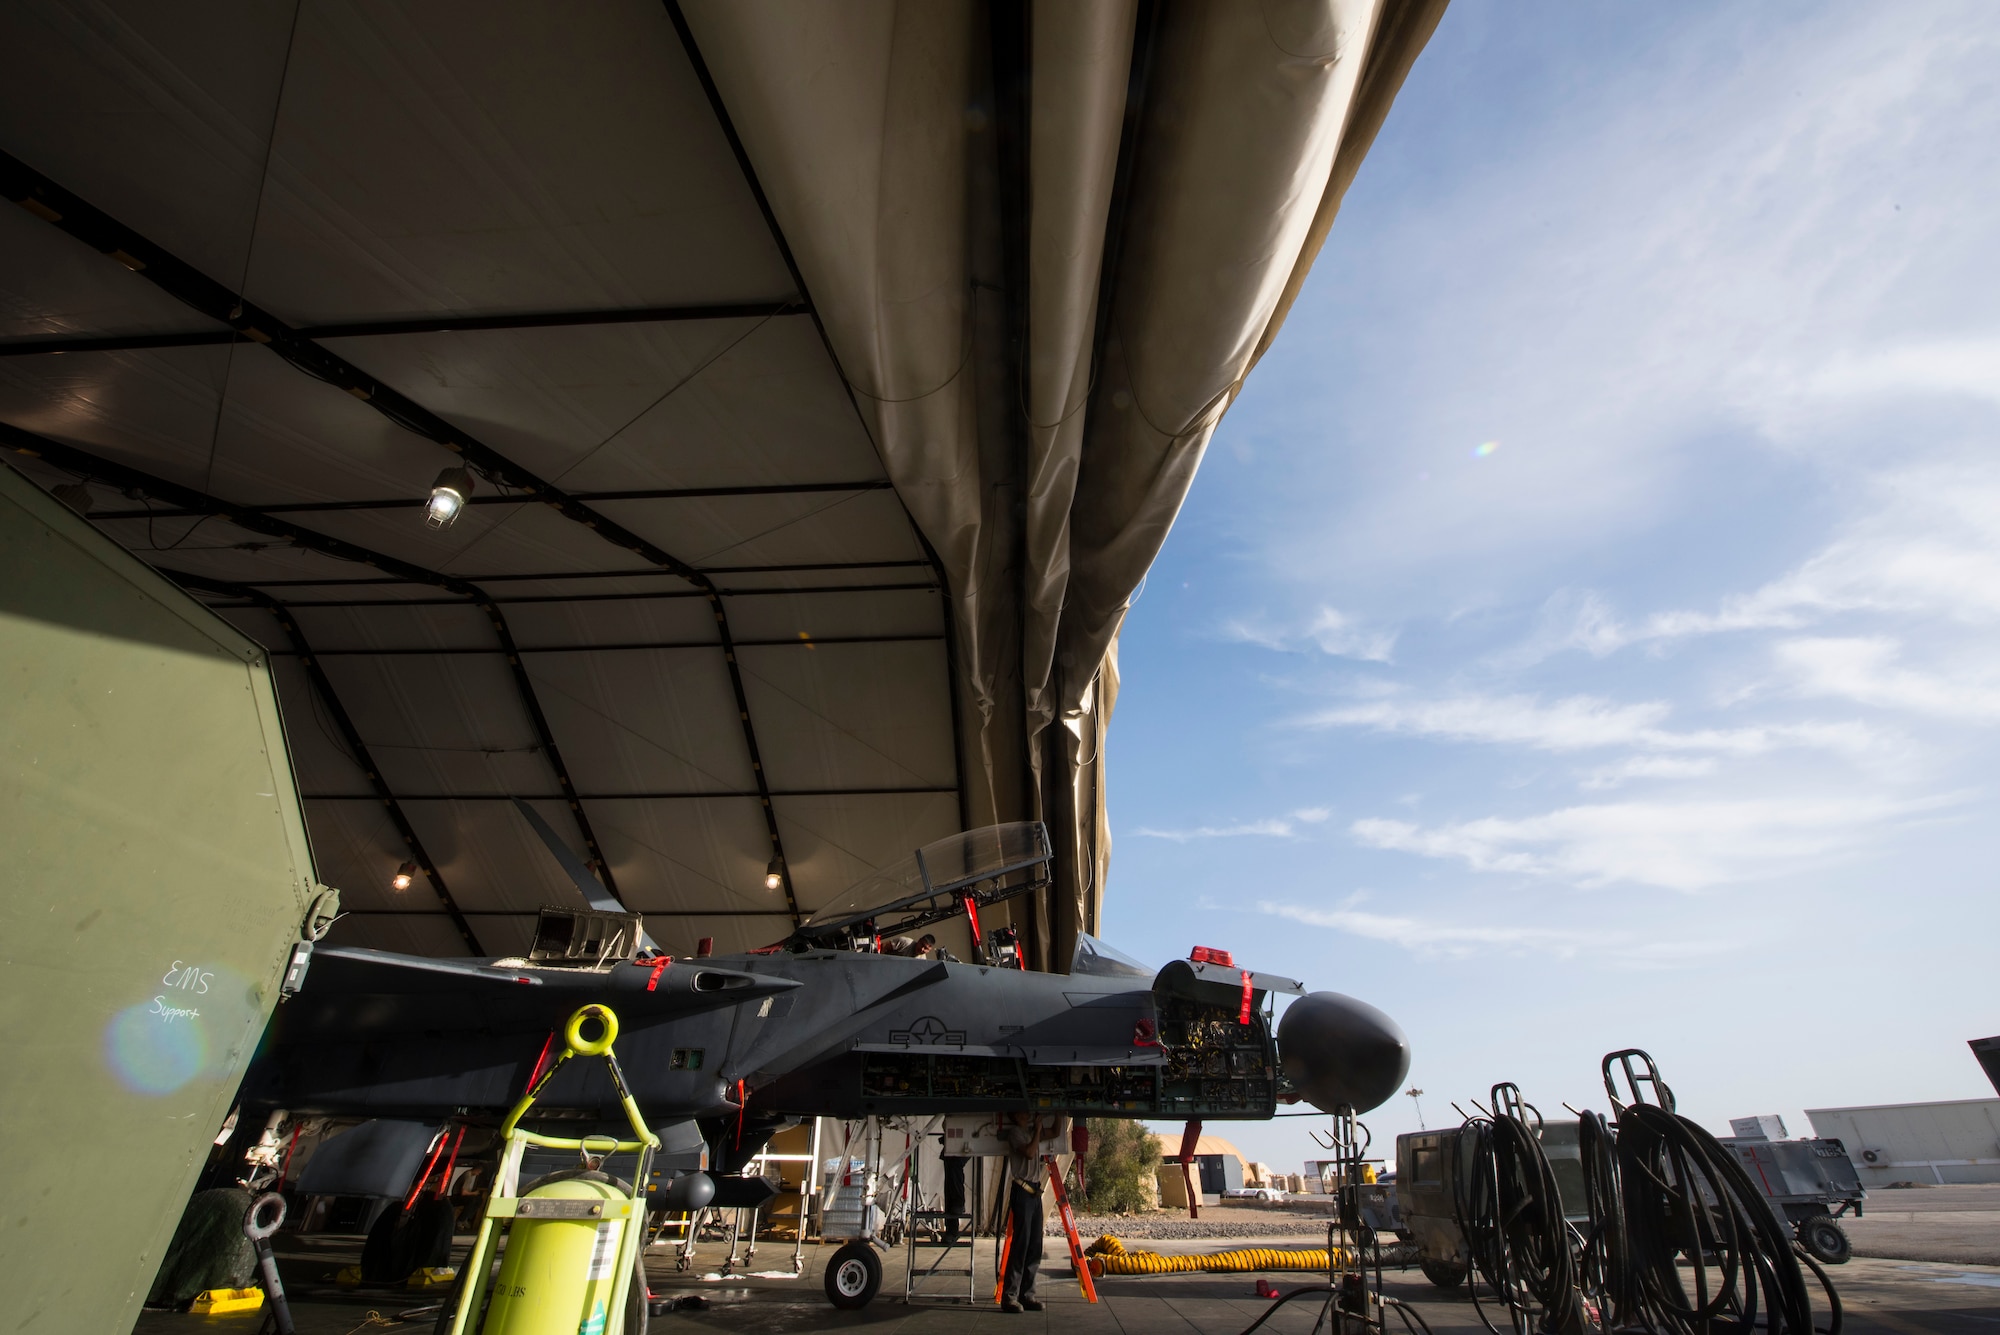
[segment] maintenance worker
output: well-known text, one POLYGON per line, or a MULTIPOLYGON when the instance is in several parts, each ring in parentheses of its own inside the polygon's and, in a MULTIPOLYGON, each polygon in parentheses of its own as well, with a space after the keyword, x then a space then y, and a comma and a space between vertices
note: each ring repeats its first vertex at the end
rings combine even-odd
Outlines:
POLYGON ((884 942, 883 953, 898 956, 917 958, 927 958, 937 942, 934 935, 926 933, 922 937, 914 939, 906 935, 893 937, 884 942))
POLYGON ((1036 1279, 1042 1255, 1044 1210, 1042 1196, 1045 1168, 1041 1156, 1041 1143, 1049 1140, 1068 1141, 1069 1117, 1053 1114, 1011 1113, 1004 1133, 1011 1148, 1004 1161, 1008 1179, 1009 1242, 1002 1286, 1002 1312, 1041 1311, 1045 1306, 1036 1296, 1036 1279))

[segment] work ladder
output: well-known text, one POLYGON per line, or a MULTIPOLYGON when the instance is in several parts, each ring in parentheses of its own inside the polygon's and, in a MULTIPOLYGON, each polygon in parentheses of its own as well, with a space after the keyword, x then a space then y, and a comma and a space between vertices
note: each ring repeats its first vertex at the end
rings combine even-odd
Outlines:
POLYGON ((971 1157, 964 1206, 959 1212, 947 1212, 940 1193, 937 1209, 927 1208, 921 1190, 921 1152, 913 1141, 907 1177, 908 1207, 905 1235, 906 1261, 904 1302, 909 1303, 978 1303, 974 1250, 977 1212, 983 1197, 983 1158, 971 1157), (918 1287, 919 1280, 949 1280, 944 1286, 918 1287), (949 1264, 961 1250, 963 1254, 963 1267, 949 1264), (955 1279, 964 1276, 964 1291, 958 1292, 955 1279), (932 1253, 928 1264, 922 1260, 922 1252, 932 1253), (935 1233, 935 1239, 926 1239, 925 1233, 935 1233))

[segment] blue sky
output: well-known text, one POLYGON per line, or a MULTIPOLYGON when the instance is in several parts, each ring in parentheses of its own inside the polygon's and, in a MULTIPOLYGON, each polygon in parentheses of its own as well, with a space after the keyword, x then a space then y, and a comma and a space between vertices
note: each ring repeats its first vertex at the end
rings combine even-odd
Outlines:
MULTIPOLYGON (((2000 758, 2000 153, 2000 14, 1985 5, 1590 6, 1457 0, 1408 82, 1283 333, 1220 428, 1183 514, 1123 632, 1124 685, 1107 751, 1114 840, 1106 935, 1155 963, 1201 943, 1382 1005, 1409 1030, 1427 1120, 1509 1078, 1545 1109, 1604 1105, 1596 1061, 1613 1047, 1650 1048, 1690 1114, 1721 1130, 1729 1116, 1778 1111, 1801 1133, 1804 1107, 1993 1095, 1964 1042, 2000 1030, 1997 762, 2000 758)), ((1314 1152, 1300 1120, 1229 1131, 1248 1152, 1288 1168, 1314 1152)), ((1416 1122, 1402 1098, 1368 1118, 1381 1145, 1416 1122)))

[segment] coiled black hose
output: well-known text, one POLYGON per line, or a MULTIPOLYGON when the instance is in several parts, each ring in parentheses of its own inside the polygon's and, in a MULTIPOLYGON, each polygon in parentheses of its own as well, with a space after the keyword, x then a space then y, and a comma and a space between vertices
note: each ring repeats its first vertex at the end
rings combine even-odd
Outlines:
POLYGON ((1608 1330, 1625 1327, 1634 1321, 1638 1310, 1620 1188, 1615 1133, 1601 1114, 1586 1110, 1579 1115, 1578 1135, 1588 1232, 1579 1256, 1579 1286, 1598 1306, 1598 1323, 1608 1330))
POLYGON ((1478 1302, 1477 1285, 1482 1278, 1508 1309, 1514 1329, 1574 1334, 1585 1328, 1574 1233, 1567 1222, 1554 1174, 1536 1133, 1520 1115, 1496 1110, 1494 1118, 1469 1120, 1460 1132, 1458 1171, 1452 1174, 1455 1216, 1473 1262, 1472 1296, 1481 1322, 1494 1329, 1478 1302))
MULTIPOLYGON (((1700 1126, 1664 1107, 1636 1102, 1620 1111, 1616 1140, 1618 1205, 1623 1227, 1602 1229, 1608 1247, 1627 1248, 1624 1265, 1607 1265, 1606 1297, 1617 1323, 1691 1335, 1721 1335, 1760 1328, 1768 1335, 1814 1335, 1810 1293, 1790 1236, 1732 1154, 1700 1126)), ((1842 1320, 1837 1299, 1832 1299, 1832 1325, 1821 1335, 1837 1335, 1842 1320)), ((1586 1174, 1594 1172, 1591 1154, 1585 1153, 1586 1174)))

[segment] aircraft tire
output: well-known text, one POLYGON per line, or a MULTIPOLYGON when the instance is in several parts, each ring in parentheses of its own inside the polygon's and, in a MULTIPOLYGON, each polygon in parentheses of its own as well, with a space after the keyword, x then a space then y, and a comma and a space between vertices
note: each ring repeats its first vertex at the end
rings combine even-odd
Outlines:
POLYGON ((1423 1274, 1436 1287, 1447 1290, 1454 1289, 1466 1281, 1468 1273, 1466 1268, 1452 1261, 1421 1257, 1419 1263, 1423 1274))
POLYGON ((381 1213, 367 1233, 360 1261, 363 1282, 372 1283, 395 1283, 407 1278, 409 1270, 395 1271, 396 1237, 403 1220, 403 1210, 401 1201, 392 1201, 381 1213))
POLYGON ((823 1284, 829 1301, 837 1308, 844 1310, 857 1310, 866 1306, 878 1293, 882 1278, 882 1264, 872 1245, 863 1240, 853 1240, 842 1246, 828 1262, 823 1284))
POLYGON ((1834 1265, 1846 1263, 1852 1257, 1852 1244, 1845 1232, 1830 1215, 1821 1214, 1808 1217, 1797 1226, 1796 1236, 1804 1250, 1815 1259, 1824 1264, 1834 1265))

